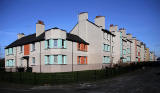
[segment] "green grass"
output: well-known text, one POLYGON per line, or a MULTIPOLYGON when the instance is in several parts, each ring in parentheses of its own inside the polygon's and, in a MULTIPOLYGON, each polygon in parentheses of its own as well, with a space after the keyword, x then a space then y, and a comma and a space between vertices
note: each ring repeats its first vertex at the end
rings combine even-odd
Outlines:
POLYGON ((79 71, 71 72, 53 73, 40 73, 22 72, 0 72, 0 81, 6 82, 17 83, 24 84, 37 85, 52 84, 50 85, 59 84, 73 83, 77 82, 94 81, 102 79, 106 79, 107 78, 112 77, 125 73, 139 69, 143 67, 144 66, 156 66, 158 65, 152 62, 146 62, 144 63, 140 63, 124 66, 119 66, 114 68, 110 68, 102 70, 97 70, 79 71))

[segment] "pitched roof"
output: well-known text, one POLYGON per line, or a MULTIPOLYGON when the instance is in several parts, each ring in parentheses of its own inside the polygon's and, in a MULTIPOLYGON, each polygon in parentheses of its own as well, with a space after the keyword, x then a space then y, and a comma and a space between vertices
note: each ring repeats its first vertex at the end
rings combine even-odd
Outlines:
POLYGON ((36 37, 36 33, 26 36, 22 37, 23 38, 18 39, 12 43, 10 44, 6 47, 5 46, 5 50, 7 48, 16 47, 14 46, 19 46, 31 43, 41 41, 45 39, 44 36, 45 38, 45 33, 42 33, 40 36, 36 37))
POLYGON ((88 43, 78 36, 70 33, 67 33, 67 37, 66 40, 76 42, 83 43, 89 45, 89 43, 88 43))
MULTIPOLYGON (((36 37, 36 33, 26 36, 16 40, 12 43, 5 47, 5 49, 14 47, 23 45, 32 43, 41 41, 45 40, 45 32, 40 35, 41 36, 36 37)), ((90 44, 84 41, 84 40, 79 37, 79 36, 68 33, 67 34, 67 38, 65 38, 69 41, 77 42, 86 44, 90 44)))
POLYGON ((102 29, 102 31, 112 35, 115 36, 115 35, 110 32, 110 31, 106 29, 102 29))
POLYGON ((101 27, 92 22, 87 19, 88 22, 98 27, 101 27))

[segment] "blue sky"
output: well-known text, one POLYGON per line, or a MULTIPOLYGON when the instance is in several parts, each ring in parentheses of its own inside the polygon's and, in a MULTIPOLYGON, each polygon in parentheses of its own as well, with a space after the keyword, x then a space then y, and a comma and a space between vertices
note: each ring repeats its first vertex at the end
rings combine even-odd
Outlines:
MULTIPOLYGON (((138 39, 146 43, 147 47, 148 47, 153 51, 155 51, 157 56, 160 56, 160 28, 159 30, 160 24, 160 0, 0 0, 0 44, 1 48, 4 48, 6 46, 12 42, 17 39, 17 34, 22 32, 26 34, 26 35, 30 34, 35 33, 35 24, 39 19, 45 22, 45 29, 48 29, 54 27, 59 27, 59 28, 67 30, 69 32, 74 26, 77 22, 78 14, 81 12, 88 12, 89 18, 90 21, 94 22, 94 20, 95 16, 99 15, 106 16, 106 28, 109 29, 109 25, 111 24, 115 24, 119 26, 119 28, 122 27, 126 28, 128 33, 130 33, 138 39)), ((5 51, 2 49, 1 52, 5 51)))

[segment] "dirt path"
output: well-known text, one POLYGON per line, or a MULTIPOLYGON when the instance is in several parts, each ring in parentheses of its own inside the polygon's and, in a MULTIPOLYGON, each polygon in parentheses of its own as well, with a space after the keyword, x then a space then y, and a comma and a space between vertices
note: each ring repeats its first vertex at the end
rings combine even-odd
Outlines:
POLYGON ((108 79, 95 82, 88 83, 70 84, 66 85, 48 86, 32 86, 13 84, 1 83, 0 86, 0 92, 3 93, 42 93, 81 93, 160 93, 160 67, 155 67, 157 68, 147 68, 144 70, 140 70, 130 73, 124 74, 120 76, 108 79))

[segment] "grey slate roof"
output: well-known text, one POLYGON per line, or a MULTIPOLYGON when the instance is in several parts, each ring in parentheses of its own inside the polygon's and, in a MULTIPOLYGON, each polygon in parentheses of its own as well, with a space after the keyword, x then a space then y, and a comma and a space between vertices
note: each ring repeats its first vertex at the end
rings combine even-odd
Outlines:
MULTIPOLYGON (((40 35, 41 36, 36 37, 36 33, 26 36, 16 40, 12 43, 5 47, 5 49, 14 47, 23 45, 32 43, 41 41, 45 40, 45 32, 40 35)), ((88 43, 81 38, 79 36, 68 33, 67 33, 66 37, 67 36, 66 40, 75 42, 82 43, 89 45, 89 43, 88 43)))

